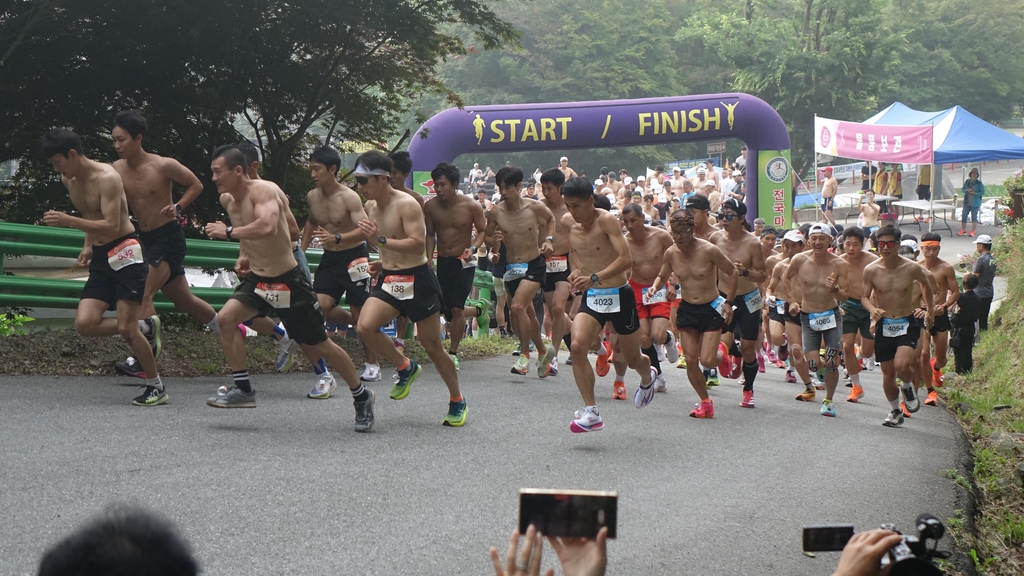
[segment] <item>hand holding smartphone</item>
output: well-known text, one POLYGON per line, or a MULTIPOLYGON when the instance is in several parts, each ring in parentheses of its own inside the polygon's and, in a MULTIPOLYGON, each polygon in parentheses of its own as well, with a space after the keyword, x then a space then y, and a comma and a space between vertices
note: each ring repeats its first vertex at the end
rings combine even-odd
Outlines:
POLYGON ((519 530, 523 535, 532 523, 540 533, 550 537, 595 538, 602 527, 608 527, 608 538, 616 538, 618 492, 536 489, 520 489, 519 530))

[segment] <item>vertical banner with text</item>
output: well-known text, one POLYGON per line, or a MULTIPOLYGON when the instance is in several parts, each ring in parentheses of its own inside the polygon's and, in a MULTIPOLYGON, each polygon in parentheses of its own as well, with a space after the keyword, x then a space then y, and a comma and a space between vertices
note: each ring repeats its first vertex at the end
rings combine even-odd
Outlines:
POLYGON ((757 216, 764 219, 767 225, 773 226, 781 230, 789 229, 793 223, 792 207, 793 203, 792 179, 790 161, 790 150, 759 150, 757 159, 758 197, 758 212, 757 216))

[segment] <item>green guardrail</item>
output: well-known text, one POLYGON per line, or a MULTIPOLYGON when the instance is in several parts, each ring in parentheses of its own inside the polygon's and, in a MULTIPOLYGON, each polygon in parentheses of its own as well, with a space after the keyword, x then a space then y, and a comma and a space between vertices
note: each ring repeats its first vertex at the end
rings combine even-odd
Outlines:
MULTIPOLYGON (((73 229, 0 222, 0 307, 8 306, 77 309, 83 285, 81 281, 6 275, 2 274, 5 255, 33 255, 77 259, 84 242, 84 232, 73 229)), ((188 253, 183 263, 187 267, 232 270, 238 255, 238 242, 186 239, 188 253)), ((192 287, 191 292, 219 311, 233 293, 233 289, 192 287)), ((490 300, 493 279, 490 273, 477 270, 472 284, 479 289, 481 299, 490 300)), ((159 313, 174 312, 177 308, 159 292, 154 300, 154 306, 159 313)), ((314 269, 320 263, 322 251, 310 251, 305 254, 310 267, 314 269)), ((488 333, 490 316, 482 313, 478 320, 480 327, 478 335, 488 333)), ((411 337, 411 325, 406 337, 411 337)))

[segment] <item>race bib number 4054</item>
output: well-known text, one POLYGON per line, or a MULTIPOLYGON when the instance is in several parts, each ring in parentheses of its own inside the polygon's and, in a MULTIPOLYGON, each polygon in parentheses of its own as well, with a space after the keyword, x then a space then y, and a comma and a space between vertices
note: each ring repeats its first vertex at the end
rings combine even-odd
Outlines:
POLYGON ((384 278, 382 289, 388 294, 398 300, 409 300, 413 298, 414 294, 414 276, 389 275, 384 278))
POLYGON ((286 284, 280 283, 261 283, 256 284, 255 293, 266 301, 272 308, 290 308, 290 289, 286 284))
POLYGON ((588 307, 595 312, 600 313, 615 313, 620 311, 620 303, 619 290, 616 288, 592 288, 587 291, 587 298, 586 302, 588 307))
POLYGON ((115 272, 130 265, 145 263, 141 246, 137 239, 130 238, 123 241, 117 245, 108 252, 108 263, 115 272))
POLYGON ((885 337, 897 337, 907 334, 909 329, 909 318, 899 318, 895 319, 889 318, 882 318, 882 335, 885 337))

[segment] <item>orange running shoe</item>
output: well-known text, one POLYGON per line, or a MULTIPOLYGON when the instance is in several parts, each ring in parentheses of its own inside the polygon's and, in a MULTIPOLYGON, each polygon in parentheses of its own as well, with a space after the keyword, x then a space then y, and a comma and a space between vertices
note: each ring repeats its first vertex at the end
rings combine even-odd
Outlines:
POLYGON ((940 369, 936 369, 936 359, 932 358, 930 362, 933 374, 932 375, 933 386, 937 388, 942 387, 944 383, 944 377, 942 372, 940 369))
POLYGON ((937 406, 937 392, 933 390, 929 392, 925 401, 925 405, 933 406, 937 406))
POLYGON ((812 390, 806 390, 802 393, 798 395, 795 399, 799 401, 810 402, 816 402, 816 394, 815 390, 811 389, 812 390))
POLYGON ((851 392, 846 400, 847 402, 856 403, 864 397, 864 390, 860 385, 854 384, 851 392))
POLYGON ((613 393, 612 398, 616 400, 627 400, 627 392, 626 387, 624 381, 619 380, 615 380, 613 384, 613 393))
POLYGON ((606 376, 609 372, 612 355, 611 349, 607 341, 603 341, 599 350, 597 360, 595 367, 596 374, 600 377, 606 376))
POLYGON ((690 413, 690 417, 701 419, 712 419, 714 416, 714 409, 712 399, 705 400, 707 401, 698 402, 690 413))
POLYGON ((908 411, 904 402, 900 402, 900 408, 903 414, 906 418, 912 418, 912 414, 908 411))

